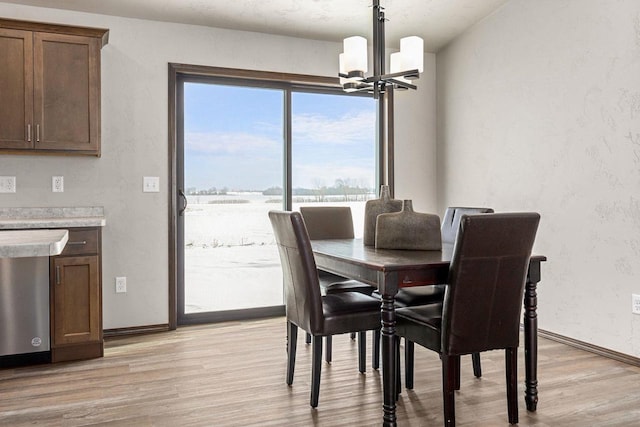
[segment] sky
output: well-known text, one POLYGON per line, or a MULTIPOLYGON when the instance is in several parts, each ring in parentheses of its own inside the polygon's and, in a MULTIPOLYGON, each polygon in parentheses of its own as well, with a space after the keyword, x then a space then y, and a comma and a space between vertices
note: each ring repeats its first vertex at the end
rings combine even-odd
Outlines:
MULTIPOLYGON (((284 94, 283 90, 197 83, 185 83, 184 91, 185 107, 185 188, 244 190, 264 190, 271 187, 283 187, 283 118, 284 94)), ((323 186, 333 186, 337 179, 350 180, 350 183, 371 188, 375 187, 375 103, 372 98, 329 94, 294 92, 292 96, 292 167, 293 188, 317 188, 323 186)))

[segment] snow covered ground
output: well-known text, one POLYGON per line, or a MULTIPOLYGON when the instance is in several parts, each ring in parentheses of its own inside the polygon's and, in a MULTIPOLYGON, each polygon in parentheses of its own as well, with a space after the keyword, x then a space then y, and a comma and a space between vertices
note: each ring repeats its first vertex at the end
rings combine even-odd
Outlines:
MULTIPOLYGON (((185 301, 187 313, 226 310, 279 305, 283 303, 282 276, 278 253, 268 216, 268 211, 283 208, 276 196, 264 196, 258 193, 241 193, 224 196, 188 196, 188 206, 185 219, 185 301)), ((362 237, 365 202, 345 202, 335 201, 330 205, 350 206, 353 212, 356 237, 362 237)), ((294 205, 295 209, 302 206, 330 204, 309 202, 294 205)))

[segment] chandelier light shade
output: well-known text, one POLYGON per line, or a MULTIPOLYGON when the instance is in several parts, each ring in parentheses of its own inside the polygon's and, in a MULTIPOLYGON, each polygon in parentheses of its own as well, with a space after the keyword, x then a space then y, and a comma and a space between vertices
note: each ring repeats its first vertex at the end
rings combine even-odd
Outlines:
POLYGON ((400 39, 400 52, 402 56, 402 64, 403 68, 402 71, 417 69, 419 73, 423 72, 424 50, 424 44, 422 38, 415 36, 411 36, 400 39))
POLYGON ((366 38, 359 36, 355 36, 344 39, 344 65, 347 75, 351 78, 362 80, 363 79, 368 67, 367 48, 367 42, 366 38))
MULTIPOLYGON (((400 73, 405 70, 403 58, 403 52, 397 52, 390 55, 390 73, 393 74, 400 73)), ((405 84, 412 84, 409 80, 401 76, 399 76, 394 79, 405 84)), ((407 88, 401 87, 397 87, 400 89, 405 89, 407 88)), ((342 78, 341 81, 342 84, 342 78)))
POLYGON ((373 92, 376 99, 384 92, 387 86, 400 89, 417 89, 410 80, 419 79, 419 74, 423 71, 424 51, 423 40, 416 36, 405 37, 400 40, 400 51, 391 55, 390 60, 390 71, 386 74, 385 67, 385 48, 384 29, 385 21, 384 10, 380 5, 378 0, 373 0, 373 64, 374 71, 372 76, 365 77, 368 68, 367 41, 365 37, 355 36, 344 39, 344 51, 340 56, 340 67, 339 71, 340 81, 344 90, 348 92, 359 91, 373 92))

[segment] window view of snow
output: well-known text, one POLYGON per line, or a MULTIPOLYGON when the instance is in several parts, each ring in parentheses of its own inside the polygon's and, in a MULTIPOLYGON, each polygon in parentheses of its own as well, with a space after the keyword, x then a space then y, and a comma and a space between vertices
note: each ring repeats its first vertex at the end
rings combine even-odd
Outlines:
MULTIPOLYGON (((185 215, 185 313, 194 313, 281 305, 283 301, 280 261, 267 213, 273 209, 283 209, 284 155, 284 91, 273 89, 193 83, 184 83, 184 183, 188 204, 185 215)), ((362 234, 365 201, 376 197, 375 140, 375 104, 371 98, 295 91, 292 95, 292 197, 294 211, 301 206, 318 204, 350 206, 353 213, 356 238, 362 234)))

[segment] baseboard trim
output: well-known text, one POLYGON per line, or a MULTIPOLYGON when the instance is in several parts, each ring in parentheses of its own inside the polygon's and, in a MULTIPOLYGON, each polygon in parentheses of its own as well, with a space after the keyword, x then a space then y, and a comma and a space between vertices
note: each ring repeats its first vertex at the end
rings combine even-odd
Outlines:
POLYGON ((634 366, 640 367, 640 358, 621 353, 585 342, 547 331, 539 329, 537 334, 541 337, 577 348, 583 350, 602 356, 634 366))
POLYGON ((155 325, 148 325, 131 327, 121 328, 108 329, 104 330, 103 335, 106 338, 118 337, 136 335, 146 334, 160 332, 164 332, 169 331, 169 324, 157 324, 155 325))

